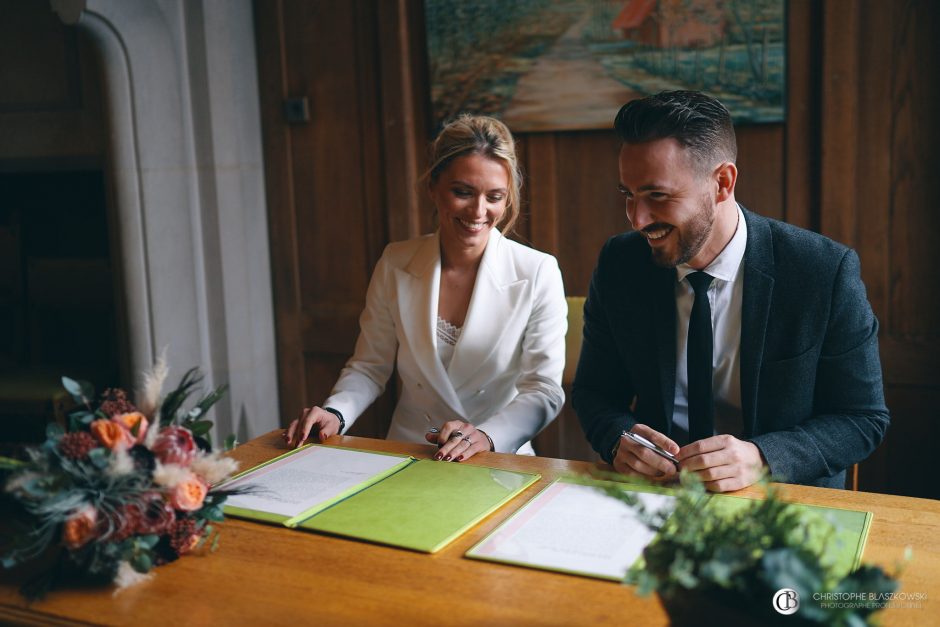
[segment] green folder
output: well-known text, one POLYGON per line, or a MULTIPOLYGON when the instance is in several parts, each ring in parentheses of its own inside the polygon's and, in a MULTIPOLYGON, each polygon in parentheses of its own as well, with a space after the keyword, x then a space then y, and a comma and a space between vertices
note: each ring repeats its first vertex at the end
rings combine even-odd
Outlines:
MULTIPOLYGON (((859 568, 867 540, 873 515, 871 512, 796 503, 790 503, 800 509, 821 516, 835 525, 837 531, 834 540, 830 545, 826 555, 833 557, 835 570, 841 578, 859 568)), ((716 494, 711 496, 706 508, 720 515, 730 515, 749 505, 753 500, 747 497, 716 494)))
POLYGON ((481 466, 420 460, 368 488, 299 524, 300 528, 344 536, 429 553, 438 551, 539 479, 540 475, 495 469, 481 466))

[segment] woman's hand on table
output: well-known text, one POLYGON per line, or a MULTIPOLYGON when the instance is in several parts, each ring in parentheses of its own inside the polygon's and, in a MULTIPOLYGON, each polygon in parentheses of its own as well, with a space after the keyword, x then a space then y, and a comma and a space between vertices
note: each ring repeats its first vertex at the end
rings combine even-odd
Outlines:
POLYGON ((428 442, 439 445, 439 450, 434 457, 435 460, 462 462, 468 459, 477 453, 492 450, 491 441, 485 432, 478 429, 471 423, 457 420, 445 422, 441 429, 428 431, 425 436, 428 442))
POLYGON ((282 436, 287 444, 293 448, 300 447, 310 436, 318 436, 320 443, 339 432, 341 425, 338 417, 332 413, 316 406, 311 408, 305 408, 301 413, 301 417, 291 423, 282 436))

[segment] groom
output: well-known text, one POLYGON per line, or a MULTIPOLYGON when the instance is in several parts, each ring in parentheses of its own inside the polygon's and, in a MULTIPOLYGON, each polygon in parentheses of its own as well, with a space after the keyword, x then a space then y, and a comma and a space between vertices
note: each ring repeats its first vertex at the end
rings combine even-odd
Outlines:
POLYGON ((619 159, 620 189, 633 231, 612 237, 602 249, 584 308, 584 341, 572 394, 574 408, 594 449, 618 471, 658 480, 673 478, 681 468, 697 472, 711 491, 738 490, 757 481, 766 465, 776 479, 818 486, 844 488, 845 469, 869 456, 884 438, 890 418, 884 400, 875 320, 862 283, 857 253, 823 236, 751 213, 735 201, 736 141, 730 115, 721 102, 698 92, 674 91, 628 102, 618 113, 614 126, 622 142, 619 159), (627 438, 620 433, 631 430, 674 455, 678 464, 627 438))

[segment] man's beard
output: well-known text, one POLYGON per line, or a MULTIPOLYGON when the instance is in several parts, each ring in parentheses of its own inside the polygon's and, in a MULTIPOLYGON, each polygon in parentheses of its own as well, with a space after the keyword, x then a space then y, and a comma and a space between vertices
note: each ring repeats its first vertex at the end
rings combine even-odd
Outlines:
POLYGON ((683 225, 674 227, 678 234, 678 250, 675 254, 663 249, 651 248, 652 258, 655 264, 661 267, 670 268, 686 263, 698 254, 711 234, 714 223, 714 207, 709 198, 703 198, 700 211, 687 220, 683 225))

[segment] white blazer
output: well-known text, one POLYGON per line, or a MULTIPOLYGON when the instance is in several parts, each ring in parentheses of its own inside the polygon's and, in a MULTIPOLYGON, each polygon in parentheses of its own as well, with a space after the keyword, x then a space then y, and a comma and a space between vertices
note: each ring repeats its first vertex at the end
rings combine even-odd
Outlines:
POLYGON ((565 402, 561 382, 564 367, 567 308, 561 274, 555 258, 507 239, 495 229, 491 232, 478 272, 468 312, 449 367, 445 369, 436 350, 436 327, 441 267, 439 233, 387 245, 373 273, 360 321, 360 334, 353 354, 324 405, 341 411, 349 427, 383 391, 396 363, 403 386, 387 437, 391 439, 425 443, 426 430, 452 419, 466 420, 489 434, 498 452, 532 452, 527 442, 556 417, 565 402))

